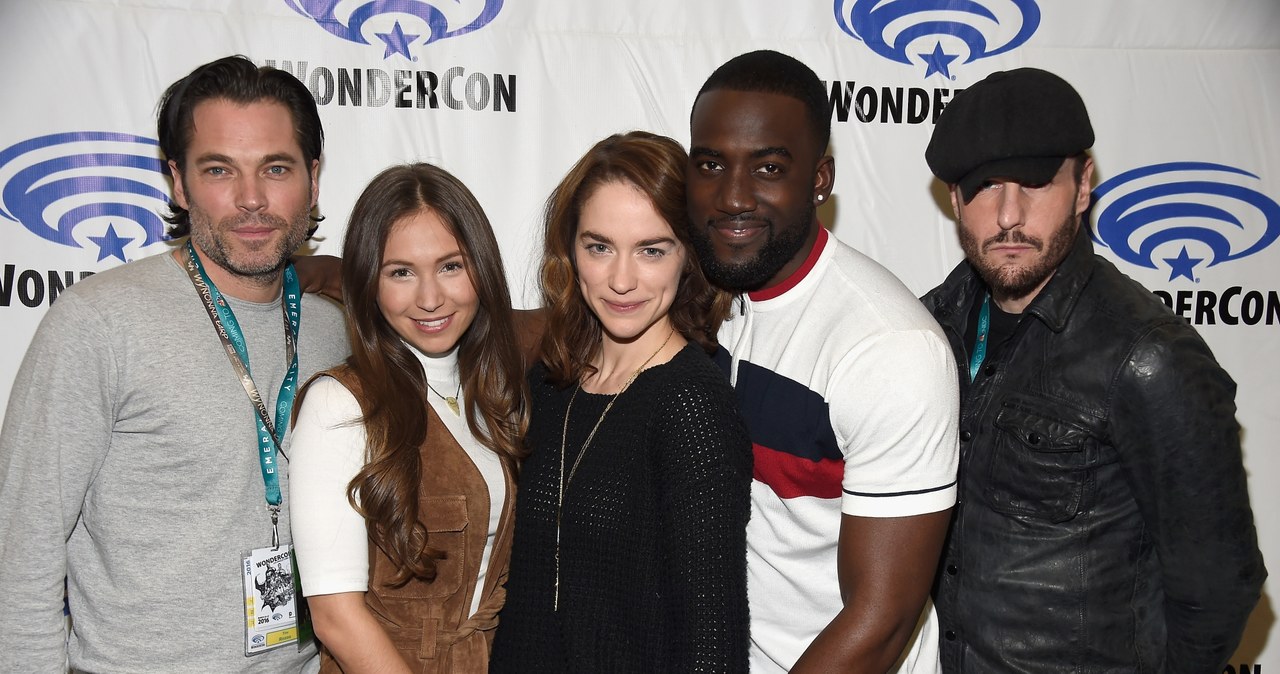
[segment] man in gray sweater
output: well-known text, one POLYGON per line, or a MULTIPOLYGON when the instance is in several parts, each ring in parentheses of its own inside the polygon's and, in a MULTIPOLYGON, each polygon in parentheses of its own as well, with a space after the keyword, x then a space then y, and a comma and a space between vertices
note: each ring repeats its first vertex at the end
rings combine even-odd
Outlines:
POLYGON ((311 233, 323 132, 315 105, 305 86, 287 73, 232 56, 202 66, 170 87, 161 102, 159 140, 174 177, 170 235, 181 240, 171 251, 98 274, 68 289, 46 313, 17 375, 0 438, 0 672, 117 671, 298 671, 315 647, 298 648, 289 556, 286 432, 294 391, 312 372, 338 364, 348 350, 339 309, 321 299, 302 295, 287 259, 311 233), (72 627, 68 638, 62 611, 65 577, 72 627))

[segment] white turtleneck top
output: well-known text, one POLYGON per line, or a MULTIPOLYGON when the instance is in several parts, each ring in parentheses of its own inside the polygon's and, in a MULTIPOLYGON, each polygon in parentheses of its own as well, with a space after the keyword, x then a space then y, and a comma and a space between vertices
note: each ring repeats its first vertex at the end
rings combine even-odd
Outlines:
MULTIPOLYGON (((334 379, 325 376, 312 383, 292 431, 289 494, 291 500, 291 526, 304 596, 368 591, 368 537, 363 517, 347 501, 347 486, 367 460, 364 427, 356 421, 362 415, 354 395, 334 379)), ((478 609, 506 493, 501 461, 495 452, 481 444, 471 433, 463 413, 456 415, 442 397, 458 394, 459 411, 464 413, 465 404, 459 385, 456 350, 435 358, 408 346, 419 359, 432 390, 426 394, 430 405, 481 473, 489 492, 490 514, 485 548, 470 611, 478 609)))

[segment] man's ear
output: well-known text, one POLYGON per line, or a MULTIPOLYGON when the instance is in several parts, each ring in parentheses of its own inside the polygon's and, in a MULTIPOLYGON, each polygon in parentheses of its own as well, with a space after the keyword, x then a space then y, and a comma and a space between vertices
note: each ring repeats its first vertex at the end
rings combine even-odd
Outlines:
POLYGON ((1082 215, 1088 207, 1091 201, 1092 177, 1094 166, 1092 157, 1085 156, 1083 160, 1084 164, 1081 170, 1081 178, 1077 187, 1077 191, 1075 207, 1075 214, 1078 216, 1082 215))
POLYGON ((189 210, 189 204, 185 192, 185 188, 180 169, 175 161, 169 159, 167 163, 173 179, 173 201, 180 207, 185 210, 189 210))
POLYGON ((957 222, 961 219, 960 210, 961 199, 959 193, 958 185, 948 185, 948 191, 953 212, 953 214, 957 222))
POLYGON ((835 172, 835 166, 833 157, 829 155, 825 155, 819 160, 815 174, 813 193, 813 198, 815 205, 824 202, 829 198, 834 186, 835 172))
POLYGON ((311 163, 309 172, 311 183, 311 201, 310 205, 311 209, 315 208, 318 202, 318 175, 320 163, 319 159, 313 159, 311 163))

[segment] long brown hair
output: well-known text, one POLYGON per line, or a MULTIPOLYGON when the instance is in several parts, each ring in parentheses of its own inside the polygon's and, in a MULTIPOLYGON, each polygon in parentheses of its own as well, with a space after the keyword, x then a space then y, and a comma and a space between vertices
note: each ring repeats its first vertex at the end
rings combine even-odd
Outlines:
POLYGON ((465 400, 465 417, 473 435, 512 468, 524 452, 522 439, 527 426, 527 388, 516 338, 510 296, 498 246, 487 217, 471 192, 456 178, 437 166, 422 163, 390 167, 374 178, 354 206, 344 242, 342 284, 352 353, 346 363, 360 383, 360 402, 367 441, 367 462, 348 487, 348 499, 367 520, 370 537, 400 569, 395 582, 433 578, 439 553, 427 547, 427 534, 419 518, 420 448, 426 436, 426 380, 419 361, 383 317, 378 302, 379 274, 389 233, 396 224, 427 208, 438 215, 461 246, 468 274, 480 301, 476 316, 458 343, 458 367, 465 400))
POLYGON ((601 185, 612 183, 630 184, 648 197, 657 213, 665 220, 687 252, 686 266, 668 315, 674 327, 687 339, 711 352, 715 350, 717 329, 727 315, 732 296, 710 285, 699 266, 688 233, 684 169, 688 158, 680 144, 671 138, 641 131, 613 135, 598 142, 573 166, 548 199, 545 210, 544 255, 540 278, 544 305, 547 310, 547 328, 540 348, 552 382, 568 386, 593 369, 590 363, 601 347, 601 326, 579 291, 575 257, 575 243, 582 206, 601 185))

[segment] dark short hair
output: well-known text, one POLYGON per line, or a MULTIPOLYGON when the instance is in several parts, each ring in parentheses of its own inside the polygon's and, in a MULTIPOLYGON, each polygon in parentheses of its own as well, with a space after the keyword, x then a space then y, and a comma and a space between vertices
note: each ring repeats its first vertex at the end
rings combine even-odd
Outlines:
POLYGON ((772 50, 759 50, 737 56, 724 63, 711 74, 699 91, 694 106, 704 92, 719 90, 780 94, 799 100, 805 107, 810 126, 820 154, 826 149, 830 139, 831 121, 830 102, 823 84, 814 71, 793 57, 772 50))
MULTIPOLYGON (((288 72, 269 67, 258 67, 245 56, 235 55, 222 58, 200 66, 168 87, 160 100, 158 116, 158 137, 161 150, 165 157, 184 168, 194 129, 193 112, 200 103, 210 100, 221 99, 240 104, 248 104, 265 100, 282 104, 290 113, 297 141, 302 151, 309 176, 313 161, 320 157, 323 146, 323 130, 314 98, 302 82, 288 72)), ((169 205, 170 215, 164 218, 171 226, 168 233, 170 237, 186 236, 190 231, 189 212, 170 199, 169 205)), ((313 226, 308 233, 308 237, 316 230, 313 226)))

